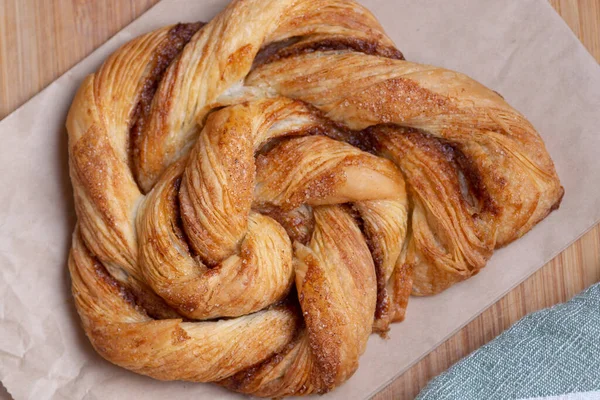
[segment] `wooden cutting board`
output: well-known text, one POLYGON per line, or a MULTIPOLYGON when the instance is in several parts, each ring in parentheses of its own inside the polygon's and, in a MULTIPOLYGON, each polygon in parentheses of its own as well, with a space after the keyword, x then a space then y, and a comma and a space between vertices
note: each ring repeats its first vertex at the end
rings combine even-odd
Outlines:
MULTIPOLYGON (((0 120, 58 77, 158 1, 156 0, 106 0, 102 1, 82 0, 0 0, 0 120)), ((565 301, 588 286, 600 280, 600 225, 598 225, 527 280, 517 287, 375 396, 376 400, 393 399, 412 399, 429 380, 463 357, 495 337, 527 313, 565 301)), ((600 0, 549 0, 552 5, 595 58, 600 62, 600 0)), ((9 398, 5 390, 0 387, 0 399, 9 398)))

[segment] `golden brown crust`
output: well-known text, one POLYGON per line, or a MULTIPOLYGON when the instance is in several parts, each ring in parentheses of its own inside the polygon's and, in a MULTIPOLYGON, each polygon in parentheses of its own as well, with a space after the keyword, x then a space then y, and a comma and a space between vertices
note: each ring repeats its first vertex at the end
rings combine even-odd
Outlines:
POLYGON ((481 270, 495 249, 517 239, 557 207, 564 193, 542 140, 530 123, 494 92, 460 73, 405 61, 372 14, 351 0, 283 0, 275 2, 236 0, 208 24, 179 24, 135 38, 108 58, 101 68, 82 83, 68 115, 70 170, 78 219, 69 264, 76 307, 91 343, 104 358, 120 366, 158 379, 214 382, 240 392, 269 397, 328 392, 348 379, 355 371, 371 331, 385 335, 391 322, 403 320, 409 295, 435 294, 481 270))

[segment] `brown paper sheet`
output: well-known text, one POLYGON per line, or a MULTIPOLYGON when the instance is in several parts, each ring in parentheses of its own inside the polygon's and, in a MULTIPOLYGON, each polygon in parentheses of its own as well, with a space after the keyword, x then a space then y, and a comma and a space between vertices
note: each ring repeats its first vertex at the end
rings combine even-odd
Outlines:
MULTIPOLYGON (((406 321, 393 327, 388 341, 373 335, 355 376, 325 398, 362 399, 372 395, 570 244, 600 219, 600 68, 545 0, 485 0, 427 1, 362 0, 372 10, 409 60, 438 65, 463 72, 501 93, 509 103, 525 114, 541 133, 554 160, 566 192, 562 207, 520 240, 497 252, 481 274, 433 298, 411 298, 406 321)), ((164 0, 0 123, 0 170, 0 379, 15 399, 62 399, 171 398, 184 399, 240 397, 213 385, 155 381, 116 367, 97 356, 83 333, 71 299, 66 261, 74 219, 72 197, 67 168, 67 139, 64 126, 66 114, 74 92, 85 75, 94 71, 108 54, 136 35, 179 21, 209 20, 226 4, 225 0, 186 1, 164 0)))

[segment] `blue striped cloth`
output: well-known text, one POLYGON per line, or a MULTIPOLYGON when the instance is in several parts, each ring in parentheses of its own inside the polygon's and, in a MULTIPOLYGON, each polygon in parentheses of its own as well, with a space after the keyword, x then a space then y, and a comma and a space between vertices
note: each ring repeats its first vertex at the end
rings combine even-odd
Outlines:
MULTIPOLYGON (((600 391, 600 283, 589 288, 566 303, 528 315, 498 337, 473 353, 434 379, 422 390, 417 399, 422 400, 459 399, 463 400, 476 399, 521 399, 600 391)), ((587 393, 583 399, 598 395, 587 393)), ((560 398, 575 398, 570 396, 560 398)))

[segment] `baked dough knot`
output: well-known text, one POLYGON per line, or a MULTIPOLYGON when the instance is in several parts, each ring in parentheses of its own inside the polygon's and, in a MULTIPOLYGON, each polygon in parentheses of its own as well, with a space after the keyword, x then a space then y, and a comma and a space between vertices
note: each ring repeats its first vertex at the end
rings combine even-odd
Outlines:
POLYGON ((559 204, 563 190, 541 138, 529 122, 497 94, 464 75, 444 69, 405 61, 372 14, 355 2, 343 0, 235 1, 210 22, 169 26, 134 39, 111 55, 97 72, 84 80, 71 106, 68 119, 70 171, 78 220, 69 263, 76 306, 91 343, 104 358, 124 368, 159 379, 215 382, 241 392, 270 397, 327 392, 353 375, 372 330, 385 335, 390 322, 403 320, 409 294, 434 294, 480 271, 495 249, 523 235, 559 204))

